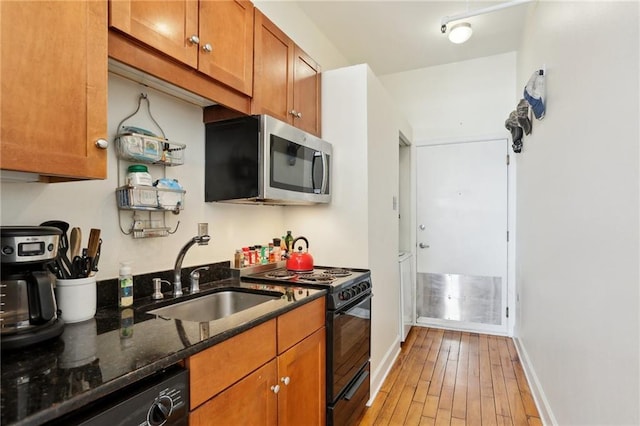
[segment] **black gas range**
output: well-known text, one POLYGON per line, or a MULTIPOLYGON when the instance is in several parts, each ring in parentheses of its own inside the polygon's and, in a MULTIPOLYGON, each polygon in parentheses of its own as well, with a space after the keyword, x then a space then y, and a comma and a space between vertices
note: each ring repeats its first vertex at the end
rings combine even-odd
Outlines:
POLYGON ((351 426, 356 423, 365 407, 370 395, 370 384, 371 316, 372 284, 369 270, 363 269, 316 266, 313 271, 303 272, 288 271, 285 266, 272 264, 254 269, 241 270, 241 278, 246 281, 286 284, 327 290, 326 335, 326 351, 327 373, 326 377, 327 397, 327 425, 351 426))

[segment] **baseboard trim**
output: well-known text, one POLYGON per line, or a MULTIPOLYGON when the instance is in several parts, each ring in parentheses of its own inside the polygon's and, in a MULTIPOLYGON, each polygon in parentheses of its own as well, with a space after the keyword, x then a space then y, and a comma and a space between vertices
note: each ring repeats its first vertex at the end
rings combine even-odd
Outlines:
POLYGON ((519 338, 515 337, 513 339, 526 377, 541 418, 543 425, 547 426, 558 425, 542 387, 538 379, 525 348, 523 344, 519 338))
POLYGON ((393 366, 401 351, 400 342, 400 337, 399 334, 386 352, 379 366, 375 370, 372 375, 371 382, 371 387, 370 398, 366 405, 371 406, 374 400, 393 366))

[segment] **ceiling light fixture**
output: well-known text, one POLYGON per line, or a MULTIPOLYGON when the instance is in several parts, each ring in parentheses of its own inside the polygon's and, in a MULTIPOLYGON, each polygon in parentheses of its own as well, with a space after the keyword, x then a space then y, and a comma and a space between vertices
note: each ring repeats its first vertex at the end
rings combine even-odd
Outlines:
MULTIPOLYGON (((447 26, 450 22, 457 21, 470 17, 493 12, 499 10, 531 2, 536 0, 510 0, 512 1, 491 6, 473 11, 469 11, 450 16, 446 16, 441 19, 441 31, 443 35, 447 32, 447 26)), ((471 25, 465 21, 461 23, 452 26, 449 35, 450 42, 458 43, 462 43, 469 39, 472 33, 471 25), (458 38, 457 34, 453 35, 455 31, 460 31, 462 35, 465 34, 466 38, 458 38)))
POLYGON ((449 32, 448 38, 452 42, 456 44, 460 44, 465 42, 471 37, 472 33, 472 28, 470 24, 466 22, 462 22, 452 26, 449 32))

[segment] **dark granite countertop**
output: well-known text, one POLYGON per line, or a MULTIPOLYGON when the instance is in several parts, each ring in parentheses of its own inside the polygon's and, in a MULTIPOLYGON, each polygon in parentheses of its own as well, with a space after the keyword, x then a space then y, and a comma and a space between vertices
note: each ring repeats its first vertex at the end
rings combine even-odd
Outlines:
POLYGON ((281 292, 282 297, 227 317, 206 323, 163 319, 145 312, 151 309, 172 303, 171 297, 156 302, 147 297, 137 299, 132 308, 101 307, 92 320, 65 325, 63 334, 57 339, 17 351, 2 353, 1 368, 1 425, 29 425, 45 423, 84 406, 175 364, 194 354, 279 315, 324 295, 326 291, 241 282, 237 277, 202 285, 199 295, 182 297, 181 301, 211 293, 227 287, 238 287, 281 292))

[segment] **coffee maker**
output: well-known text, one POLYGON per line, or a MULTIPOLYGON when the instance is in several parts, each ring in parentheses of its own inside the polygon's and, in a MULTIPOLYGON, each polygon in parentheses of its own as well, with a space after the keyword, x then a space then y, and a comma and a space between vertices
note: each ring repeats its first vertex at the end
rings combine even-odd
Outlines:
POLYGON ((58 255, 59 242, 62 232, 59 228, 39 226, 9 226, 0 228, 0 255, 1 259, 0 282, 0 346, 3 351, 20 348, 58 337, 63 332, 64 322, 58 315, 53 287, 54 277, 48 270, 55 262, 58 255))

